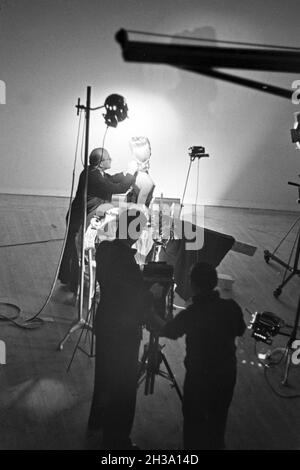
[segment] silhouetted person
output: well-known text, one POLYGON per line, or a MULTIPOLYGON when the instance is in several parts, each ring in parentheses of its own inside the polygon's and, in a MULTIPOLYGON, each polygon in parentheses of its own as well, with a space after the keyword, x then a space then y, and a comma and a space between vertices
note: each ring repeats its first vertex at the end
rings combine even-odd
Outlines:
POLYGON ((236 349, 235 340, 237 336, 242 336, 246 327, 241 309, 234 300, 220 298, 219 293, 214 289, 217 285, 217 271, 207 263, 198 263, 192 268, 190 278, 193 295, 192 304, 182 311, 171 321, 164 326, 160 333, 163 336, 173 339, 186 335, 186 355, 185 360, 186 374, 184 384, 183 413, 184 420, 183 433, 183 439, 184 449, 221 449, 225 447, 224 440, 228 410, 232 400, 236 379, 236 349))
POLYGON ((140 342, 142 338, 142 326, 146 315, 151 306, 152 297, 144 283, 141 271, 134 258, 136 251, 131 248, 139 236, 143 227, 146 223, 146 217, 138 211, 128 209, 120 214, 115 241, 103 241, 99 246, 96 253, 96 276, 100 286, 100 300, 96 315, 95 325, 96 341, 95 379, 93 398, 88 425, 89 430, 103 429, 103 449, 133 449, 130 437, 135 411, 138 375, 138 357, 140 342), (135 222, 139 221, 138 227, 135 222))

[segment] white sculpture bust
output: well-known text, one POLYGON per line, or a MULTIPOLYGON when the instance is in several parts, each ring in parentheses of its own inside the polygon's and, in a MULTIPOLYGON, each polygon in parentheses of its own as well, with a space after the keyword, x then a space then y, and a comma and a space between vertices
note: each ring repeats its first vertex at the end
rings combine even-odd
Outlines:
POLYGON ((150 143, 148 138, 143 136, 133 137, 130 140, 130 146, 132 154, 132 164, 135 165, 138 171, 135 184, 131 192, 129 193, 127 198, 128 202, 131 202, 144 205, 144 204, 148 207, 151 201, 152 195, 155 185, 149 173, 150 166, 151 148, 150 143))

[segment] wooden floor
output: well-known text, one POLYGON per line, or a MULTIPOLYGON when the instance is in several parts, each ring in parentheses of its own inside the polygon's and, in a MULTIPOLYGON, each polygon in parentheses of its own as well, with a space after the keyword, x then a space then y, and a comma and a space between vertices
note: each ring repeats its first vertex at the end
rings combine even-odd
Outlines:
MULTIPOLYGON (((40 317, 46 319, 40 328, 24 330, 4 321, 0 322, 0 339, 7 343, 7 364, 0 367, 0 449, 83 449, 90 445, 85 438, 85 434, 93 384, 93 360, 77 350, 70 372, 66 370, 75 346, 77 334, 73 335, 62 352, 56 348, 76 316, 76 309, 72 303, 72 297, 58 283, 51 301, 40 317)), ((279 212, 208 207, 205 213, 206 227, 234 236, 237 240, 254 245, 258 248, 253 258, 230 251, 218 269, 220 273, 231 275, 235 280, 232 292, 221 292, 225 296, 233 296, 244 309, 273 311, 288 323, 293 323, 299 292, 299 278, 295 277, 284 290, 278 301, 273 296, 272 291, 280 283, 282 268, 276 263, 265 264, 262 251, 267 248, 272 250, 299 214, 279 212)), ((239 346, 238 353, 239 376, 228 422, 227 445, 228 449, 300 449, 300 399, 287 399, 276 396, 269 387, 256 357, 251 333, 247 331, 239 346)), ((49 291, 58 261, 62 241, 52 241, 42 244, 23 245, 0 248, 0 300, 14 302, 21 307, 23 316, 32 315, 40 309, 49 291)), ((0 195, 1 245, 14 244, 62 238, 67 201, 62 198, 0 195)), ((165 379, 156 378, 154 396, 145 396, 143 388, 139 389, 133 439, 142 449, 179 449, 181 445, 181 429, 182 423, 180 401, 165 379)), ((280 382, 283 371, 283 363, 270 371, 270 381, 278 392, 284 394, 300 393, 300 366, 292 366, 290 373, 291 387, 283 387, 280 382)), ((184 378, 183 358, 184 354, 184 342, 164 341, 166 356, 181 386, 184 378)), ((279 255, 286 259, 292 247, 293 235, 283 245, 279 255)), ((277 335, 272 348, 285 344, 286 338, 277 335)), ((0 306, 0 314, 12 314, 8 307, 0 306)), ((268 350, 268 346, 258 344, 258 350, 268 350)), ((244 310, 246 322, 251 315, 244 310)))

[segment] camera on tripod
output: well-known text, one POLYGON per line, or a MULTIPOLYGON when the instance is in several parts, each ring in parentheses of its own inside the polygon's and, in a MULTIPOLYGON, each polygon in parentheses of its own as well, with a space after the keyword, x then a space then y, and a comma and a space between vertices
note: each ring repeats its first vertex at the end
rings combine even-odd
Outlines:
POLYGON ((188 148, 189 152, 189 155, 192 161, 196 159, 197 158, 209 157, 209 153, 208 155, 205 151, 205 147, 201 146, 192 146, 188 148))
MULTIPOLYGON (((164 378, 171 382, 171 387, 175 389, 181 401, 182 399, 182 394, 171 368, 163 351, 164 345, 159 344, 159 336, 149 324, 146 328, 149 332, 149 342, 145 344, 143 354, 139 364, 138 379, 138 386, 145 380, 145 395, 153 394, 156 375, 164 378), (166 370, 162 370, 160 366, 164 366, 166 370)), ((155 295, 153 301, 155 314, 159 316, 164 322, 173 319, 174 282, 173 275, 173 266, 169 265, 165 262, 156 261, 152 261, 144 266, 143 275, 143 279, 150 291, 157 284, 159 295, 155 295)))
POLYGON ((174 286, 173 271, 173 266, 169 265, 165 262, 156 261, 152 261, 147 263, 144 267, 143 274, 143 278, 149 290, 157 283, 161 288, 159 297, 155 296, 153 301, 155 313, 164 320, 169 320, 173 318, 173 290, 174 286))

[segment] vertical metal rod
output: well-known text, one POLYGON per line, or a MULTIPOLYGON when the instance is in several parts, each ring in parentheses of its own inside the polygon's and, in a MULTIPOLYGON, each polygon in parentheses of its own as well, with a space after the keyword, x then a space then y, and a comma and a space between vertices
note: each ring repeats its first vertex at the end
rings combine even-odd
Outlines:
POLYGON ((78 314, 78 321, 83 323, 83 316, 84 284, 85 258, 85 254, 84 243, 86 227, 87 213, 87 197, 88 175, 88 166, 89 144, 89 131, 90 115, 91 93, 91 87, 89 86, 87 87, 86 110, 86 119, 85 142, 84 167, 85 175, 84 183, 83 202, 83 220, 82 225, 81 248, 81 253, 80 276, 80 289, 79 293, 78 314))
POLYGON ((181 201, 180 210, 178 218, 180 219, 183 206, 184 206, 184 200, 186 191, 189 178, 190 171, 192 162, 192 160, 190 157, 190 161, 186 178, 185 183, 185 185, 181 201))

